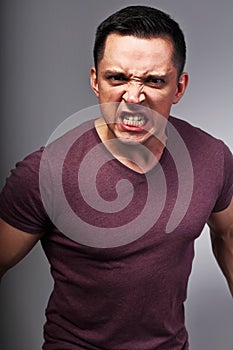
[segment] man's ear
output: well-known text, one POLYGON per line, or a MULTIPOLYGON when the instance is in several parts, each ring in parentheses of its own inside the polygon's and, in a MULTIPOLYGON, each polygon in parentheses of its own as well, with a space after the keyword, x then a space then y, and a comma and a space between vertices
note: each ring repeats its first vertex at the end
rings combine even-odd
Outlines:
POLYGON ((178 81, 176 93, 173 102, 173 104, 177 104, 180 101, 184 94, 186 90, 188 84, 189 78, 188 74, 187 72, 183 72, 180 76, 178 81))
POLYGON ((99 97, 99 89, 97 76, 96 69, 95 67, 92 67, 90 73, 90 81, 91 87, 97 97, 99 97))

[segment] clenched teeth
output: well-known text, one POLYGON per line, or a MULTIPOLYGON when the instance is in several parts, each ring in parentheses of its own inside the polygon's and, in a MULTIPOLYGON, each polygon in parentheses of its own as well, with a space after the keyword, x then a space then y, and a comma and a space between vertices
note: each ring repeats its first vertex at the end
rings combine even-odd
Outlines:
POLYGON ((146 124, 147 121, 145 117, 141 115, 137 115, 131 116, 133 115, 127 115, 127 114, 123 116, 122 120, 125 125, 140 127, 141 127, 146 124))

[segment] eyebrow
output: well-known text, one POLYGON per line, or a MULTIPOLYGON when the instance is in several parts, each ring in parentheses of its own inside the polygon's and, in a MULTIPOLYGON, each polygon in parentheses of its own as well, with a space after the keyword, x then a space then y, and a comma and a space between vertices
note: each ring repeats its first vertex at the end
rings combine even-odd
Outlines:
POLYGON ((168 75, 164 74, 159 74, 155 73, 154 75, 153 73, 151 74, 146 75, 143 79, 147 79, 154 78, 163 80, 167 79, 168 75))
MULTIPOLYGON (((144 79, 143 80, 152 78, 156 78, 165 80, 168 76, 168 74, 166 74, 152 73, 154 72, 147 74, 141 76, 140 79, 144 79)), ((112 75, 121 75, 119 76, 130 78, 130 75, 127 74, 120 70, 115 69, 109 70, 111 69, 107 70, 104 73, 105 76, 112 75)))
POLYGON ((129 76, 125 73, 121 71, 117 70, 107 70, 103 72, 105 73, 104 74, 105 76, 110 75, 119 75, 127 77, 129 76))

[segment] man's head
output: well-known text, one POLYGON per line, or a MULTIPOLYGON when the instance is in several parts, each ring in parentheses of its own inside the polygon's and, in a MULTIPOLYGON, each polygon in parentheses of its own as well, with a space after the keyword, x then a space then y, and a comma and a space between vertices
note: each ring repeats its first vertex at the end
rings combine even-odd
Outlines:
POLYGON ((105 135, 102 139, 116 138, 127 144, 133 144, 138 143, 146 145, 150 148, 149 144, 154 144, 154 136, 164 135, 166 124, 172 105, 178 103, 184 94, 188 81, 188 74, 183 71, 185 60, 185 45, 183 35, 179 27, 169 16, 158 10, 142 6, 130 6, 112 15, 99 26, 94 50, 95 58, 95 67, 91 68, 90 76, 91 86, 100 103, 103 119, 106 124, 103 130, 105 135))
POLYGON ((172 43, 174 48, 173 55, 173 60, 174 66, 177 68, 178 78, 184 69, 186 57, 186 48, 184 36, 177 22, 176 22, 167 14, 157 9, 146 6, 129 6, 118 11, 107 18, 97 27, 94 49, 94 59, 96 71, 98 71, 98 64, 103 57, 106 40, 109 35, 113 33, 119 34, 123 36, 134 36, 138 38, 143 38, 147 39, 160 37, 169 39, 172 43))

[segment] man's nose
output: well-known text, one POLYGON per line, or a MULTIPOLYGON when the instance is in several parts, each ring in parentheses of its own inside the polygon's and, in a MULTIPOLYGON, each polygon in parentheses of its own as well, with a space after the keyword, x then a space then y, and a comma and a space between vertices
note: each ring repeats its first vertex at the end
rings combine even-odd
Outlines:
POLYGON ((143 84, 136 82, 128 82, 126 90, 122 97, 126 103, 142 103, 145 99, 145 95, 143 91, 143 84))

